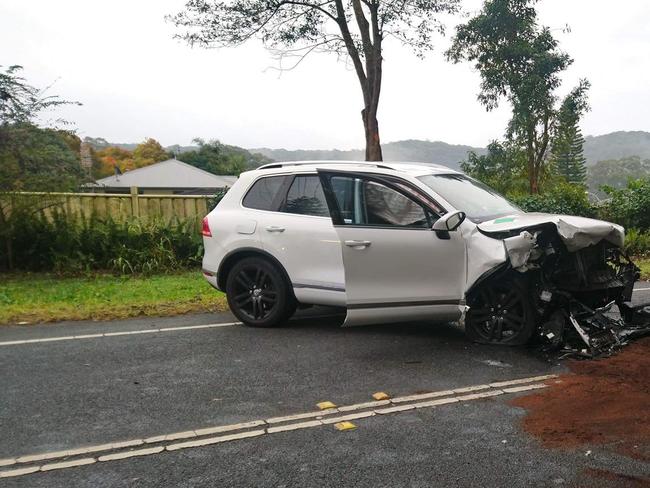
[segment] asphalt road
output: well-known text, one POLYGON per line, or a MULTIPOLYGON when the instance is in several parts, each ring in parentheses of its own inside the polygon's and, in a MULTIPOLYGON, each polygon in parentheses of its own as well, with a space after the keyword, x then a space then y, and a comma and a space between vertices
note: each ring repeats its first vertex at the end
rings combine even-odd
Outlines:
MULTIPOLYGON (((229 313, 105 322, 88 322, 0 328, 0 459, 148 437, 311 411, 318 402, 329 400, 340 406, 370 401, 373 393, 381 391, 397 396, 563 372, 562 363, 550 362, 529 349, 482 346, 469 343, 455 325, 403 324, 340 329, 342 317, 324 309, 311 309, 284 328, 268 330, 247 328, 238 324, 200 328, 192 326, 232 323, 229 313)), ((627 486, 585 476, 588 467, 634 475, 647 474, 648 465, 595 448, 570 451, 546 450, 518 427, 523 411, 508 404, 516 393, 354 420, 357 429, 340 433, 331 424, 211 445, 4 479, 0 479, 0 486, 22 487, 121 486, 394 486, 627 486)), ((650 301, 650 284, 645 283, 638 297, 650 301)))

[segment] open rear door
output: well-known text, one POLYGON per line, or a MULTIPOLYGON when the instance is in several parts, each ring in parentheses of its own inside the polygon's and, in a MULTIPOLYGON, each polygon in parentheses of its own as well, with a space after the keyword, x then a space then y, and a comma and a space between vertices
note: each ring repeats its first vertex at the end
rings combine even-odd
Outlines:
POLYGON ((408 182, 373 174, 320 170, 319 173, 342 250, 348 313, 344 326, 428 319, 455 320, 460 316, 459 307, 465 275, 465 247, 459 232, 449 232, 449 239, 442 239, 430 228, 438 215, 424 201, 417 198, 417 192, 409 187, 408 182))

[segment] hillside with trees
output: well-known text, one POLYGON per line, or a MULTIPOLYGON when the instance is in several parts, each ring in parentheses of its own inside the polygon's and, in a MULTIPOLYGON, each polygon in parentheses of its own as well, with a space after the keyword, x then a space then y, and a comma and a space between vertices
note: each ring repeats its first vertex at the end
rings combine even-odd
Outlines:
MULTIPOLYGON (((462 145, 454 145, 439 141, 416 140, 412 139, 383 144, 382 149, 385 161, 404 161, 443 164, 458 169, 460 162, 465 159, 471 150, 479 154, 484 154, 487 149, 462 145)), ((364 160, 364 150, 340 150, 336 149, 328 150, 295 150, 260 148, 255 148, 250 151, 261 154, 275 161, 326 160, 349 160, 360 161, 364 160)))
POLYGON ((174 158, 214 174, 227 175, 236 175, 244 171, 273 161, 260 154, 252 153, 240 147, 223 144, 216 140, 205 141, 199 138, 195 139, 192 146, 184 146, 176 145, 164 147, 156 140, 152 138, 148 138, 140 144, 130 143, 112 143, 103 138, 86 137, 83 142, 90 146, 93 172, 93 177, 97 179, 111 175, 116 171, 124 172, 174 158))
MULTIPOLYGON (((607 186, 618 189, 625 189, 630 180, 645 179, 650 179, 650 159, 641 159, 638 155, 625 158, 601 161, 588 168, 588 176, 587 180, 589 188, 595 191, 599 190, 602 186, 607 186)), ((602 195, 603 191, 598 193, 602 195)))
POLYGON ((640 131, 618 131, 609 134, 598 136, 589 136, 585 137, 584 153, 588 165, 593 165, 600 161, 626 158, 632 156, 638 156, 643 159, 650 159, 650 132, 640 131))
MULTIPOLYGON (((386 143, 382 145, 386 160, 414 161, 450 165, 454 167, 459 167, 459 161, 466 159, 468 151, 473 151, 479 154, 485 154, 487 148, 462 145, 455 145, 440 141, 410 139, 386 143)), ((650 159, 650 132, 638 131, 631 132, 615 132, 598 136, 585 136, 583 150, 587 166, 595 165, 599 161, 624 158, 631 156, 638 156, 644 159, 650 159)), ((259 153, 275 161, 322 160, 330 159, 335 160, 363 160, 363 150, 341 150, 337 149, 325 150, 317 150, 299 149, 295 150, 263 148, 250 148, 251 152, 259 153)))

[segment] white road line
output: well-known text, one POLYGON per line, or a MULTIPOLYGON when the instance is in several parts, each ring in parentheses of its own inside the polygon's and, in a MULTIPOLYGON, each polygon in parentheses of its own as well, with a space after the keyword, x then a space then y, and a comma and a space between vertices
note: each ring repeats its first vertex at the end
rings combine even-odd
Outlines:
POLYGON ((634 291, 650 291, 650 288, 635 288, 634 291))
POLYGON ((5 346, 29 344, 72 340, 91 339, 113 337, 131 335, 166 332, 176 332, 180 331, 202 329, 226 327, 241 325, 241 322, 231 322, 229 323, 221 323, 192 326, 169 327, 165 328, 146 329, 130 331, 112 332, 71 336, 66 336, 46 338, 10 341, 0 342, 0 346, 5 346))
POLYGON ((67 462, 53 463, 48 464, 41 466, 41 471, 45 472, 46 471, 54 470, 59 469, 63 469, 80 466, 84 465, 93 464, 97 461, 95 458, 84 458, 67 462))
MULTIPOLYGON (((53 452, 19 456, 0 460, 0 466, 40 462, 108 451, 112 451, 179 440, 183 442, 124 451, 70 461, 46 464, 39 468, 43 471, 87 464, 96 461, 109 461, 159 453, 165 450, 170 451, 192 447, 196 447, 257 436, 333 424, 341 421, 352 420, 423 408, 429 408, 447 404, 473 400, 546 387, 541 381, 558 377, 554 375, 544 375, 499 382, 488 385, 476 385, 420 395, 396 398, 397 405, 385 408, 378 407, 391 404, 394 400, 387 400, 355 404, 329 410, 302 413, 235 424, 198 429, 155 436, 144 439, 135 439, 53 452), (245 431, 209 438, 202 436, 238 430, 245 431), (453 395, 452 396, 421 402, 416 401, 441 395, 453 395), (491 385, 513 386, 509 388, 497 389, 491 385), (355 413, 336 416, 329 415, 350 411, 355 413), (267 428, 250 431, 245 430, 263 426, 267 428), (459 395, 459 392, 479 392, 459 395), (411 402, 406 404, 406 397, 411 402)), ((0 471, 0 477, 20 476, 34 472, 30 467, 0 471)))
POLYGON ((263 429, 252 431, 242 433, 216 437, 199 440, 173 444, 166 446, 166 451, 172 451, 186 448, 197 447, 236 440, 264 435, 267 432, 263 429))
POLYGON ((122 452, 101 456, 97 458, 97 461, 103 462, 107 461, 118 460, 132 457, 143 456, 159 453, 164 450, 164 446, 158 446, 156 447, 122 452))
MULTIPOLYGON (((53 337, 37 339, 17 340, 0 342, 0 346, 7 346, 31 344, 85 339, 91 339, 132 335, 153 333, 166 332, 172 332, 235 326, 242 325, 242 322, 230 322, 228 323, 219 323, 190 326, 168 327, 127 331, 99 333, 68 336, 53 337)), ((303 317, 298 317, 294 320, 301 320, 327 318, 335 318, 339 315, 323 315, 303 317)))

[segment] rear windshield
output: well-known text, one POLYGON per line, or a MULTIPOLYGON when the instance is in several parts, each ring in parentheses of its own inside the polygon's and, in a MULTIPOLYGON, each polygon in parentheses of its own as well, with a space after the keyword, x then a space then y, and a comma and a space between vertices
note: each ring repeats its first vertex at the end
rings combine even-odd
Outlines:
POLYGON ((438 175, 428 175, 417 178, 450 203, 457 210, 465 212, 468 218, 475 222, 480 222, 506 215, 523 213, 520 209, 491 188, 462 174, 442 174, 438 175))

